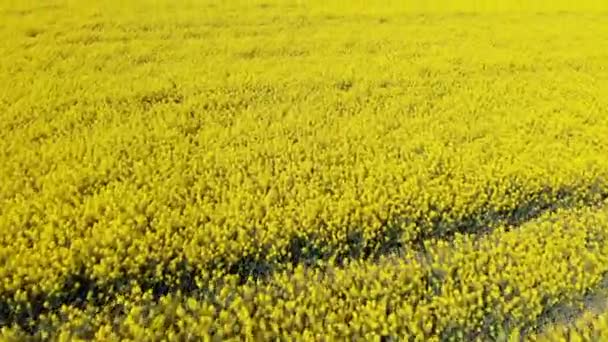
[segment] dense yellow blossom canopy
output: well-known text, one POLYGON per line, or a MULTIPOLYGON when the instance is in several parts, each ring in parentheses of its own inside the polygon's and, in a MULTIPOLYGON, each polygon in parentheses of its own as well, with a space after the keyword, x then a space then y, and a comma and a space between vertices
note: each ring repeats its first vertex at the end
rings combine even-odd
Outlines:
POLYGON ((608 266, 608 48, 608 6, 592 1, 420 1, 314 1, 111 0, 98 2, 51 0, 34 2, 8 1, 0 2, 0 338, 10 340, 37 339, 160 340, 397 340, 552 339, 579 334, 584 339, 596 339, 608 333, 605 309, 592 309, 589 302, 602 302, 608 266))

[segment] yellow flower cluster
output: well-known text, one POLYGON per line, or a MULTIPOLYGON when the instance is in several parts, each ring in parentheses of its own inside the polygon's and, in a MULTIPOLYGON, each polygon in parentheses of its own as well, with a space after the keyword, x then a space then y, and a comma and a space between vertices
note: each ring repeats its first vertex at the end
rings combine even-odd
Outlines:
POLYGON ((567 321, 558 323, 552 326, 540 335, 531 337, 531 340, 540 341, 604 341, 608 336, 608 313, 604 312, 596 312, 592 310, 590 311, 585 311, 578 319, 569 322, 567 321))
MULTIPOLYGON (((608 193, 608 69, 608 56, 596 46, 608 37, 605 14, 584 0, 576 11, 563 12, 567 1, 544 2, 545 13, 515 1, 498 9, 485 3, 478 13, 467 14, 433 4, 415 5, 394 1, 349 6, 331 1, 142 1, 107 1, 102 5, 54 0, 45 5, 9 2, 0 4, 0 321, 3 338, 130 338, 134 340, 221 338, 374 339, 411 336, 423 339, 476 338, 528 334, 553 306, 576 302, 599 283, 608 267, 606 200, 608 193)), ((474 1, 458 0, 463 11, 474 9, 474 1)))
MULTIPOLYGON (((266 340, 280 337, 295 340, 328 339, 354 339, 377 340, 388 337, 399 340, 407 337, 419 340, 470 340, 480 336, 496 339, 519 337, 522 332, 535 330, 538 322, 560 304, 580 305, 589 291, 601 284, 608 269, 608 206, 603 208, 560 211, 525 224, 514 231, 499 229, 483 237, 460 236, 450 243, 440 240, 427 242, 425 251, 408 252, 401 256, 384 257, 377 261, 354 261, 343 267, 330 266, 314 269, 298 266, 288 271, 276 273, 269 279, 239 284, 235 277, 225 277, 221 283, 190 293, 178 292, 154 298, 153 293, 134 286, 127 296, 117 298, 107 307, 78 309, 63 307, 59 313, 42 318, 41 326, 57 328, 56 334, 70 338, 154 340, 164 337, 176 340, 209 338, 266 340)), ((24 333, 16 328, 3 330, 6 335, 24 333)), ((51 332, 39 331, 41 337, 51 332)))

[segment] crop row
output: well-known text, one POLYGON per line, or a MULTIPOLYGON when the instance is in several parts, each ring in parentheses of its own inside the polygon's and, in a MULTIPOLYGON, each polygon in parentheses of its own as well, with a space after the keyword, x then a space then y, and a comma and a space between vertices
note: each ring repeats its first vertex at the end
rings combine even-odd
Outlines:
POLYGON ((0 4, 0 149, 0 326, 12 326, 3 333, 102 335, 108 333, 140 339, 149 333, 193 331, 227 337, 246 333, 224 324, 232 309, 244 310, 242 326, 250 326, 254 334, 278 334, 275 328, 317 334, 319 318, 338 320, 327 332, 338 337, 381 331, 348 314, 386 310, 379 324, 393 336, 473 336, 478 328, 485 334, 504 323, 529 329, 545 307, 574 298, 596 284, 603 271, 603 214, 589 213, 608 195, 608 137, 606 55, 596 46, 608 33, 601 14, 577 15, 572 13, 480 15, 421 15, 392 11, 373 13, 354 6, 339 15, 339 4, 234 1, 224 5, 206 1, 158 2, 144 7, 140 1, 110 2, 102 8, 83 3, 57 1, 56 5, 0 4), (509 265, 510 286, 517 286, 525 300, 502 303, 487 291, 502 284, 492 268, 503 262, 509 265), (164 315, 179 303, 186 305, 189 318, 176 328, 164 315), (368 286, 383 287, 380 304, 370 301, 369 293, 356 293, 368 286), (404 285, 411 280, 411 296, 400 299, 388 293, 404 285), (314 310, 293 322, 285 318, 295 303, 298 310, 314 310), (500 308, 500 316, 481 319, 486 302, 500 308), (535 269, 543 260, 539 252, 552 248, 545 259, 563 268, 535 269), (276 313, 252 310, 276 306, 276 313), (521 274, 537 274, 531 284, 521 274), (80 318, 95 316, 89 327, 80 318), (469 293, 464 300, 454 293, 469 293), (238 296, 227 301, 226 292, 238 296))
MULTIPOLYGON (((538 322, 551 316, 553 310, 561 305, 578 305, 588 293, 603 282, 608 268, 608 211, 604 207, 596 209, 561 210, 534 220, 513 231, 499 229, 481 238, 462 236, 449 243, 440 240, 426 241, 424 251, 409 252, 402 256, 383 257, 378 262, 354 261, 342 267, 329 265, 321 268, 294 267, 290 270, 274 274, 271 278, 239 284, 237 277, 228 276, 210 286, 189 293, 177 292, 154 298, 151 290, 147 291, 133 283, 129 293, 120 295, 102 307, 87 305, 80 307, 63 306, 58 312, 42 315, 36 323, 38 336, 64 336, 105 339, 119 337, 134 340, 151 340, 166 337, 177 340, 205 338, 228 339, 270 339, 280 337, 290 339, 331 339, 358 338, 368 340, 414 338, 418 340, 457 339, 471 339, 480 336, 498 338, 535 332, 538 322)), ((18 336, 24 331, 16 325, 2 331, 7 336, 18 336)))

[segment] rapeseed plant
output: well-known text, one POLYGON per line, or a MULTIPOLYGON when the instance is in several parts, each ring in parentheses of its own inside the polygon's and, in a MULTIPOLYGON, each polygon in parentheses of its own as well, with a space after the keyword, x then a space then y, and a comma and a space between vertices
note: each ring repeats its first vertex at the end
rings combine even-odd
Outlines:
MULTIPOLYGON (((517 337, 543 333, 537 325, 559 305, 579 305, 587 293, 601 285, 608 266, 606 199, 608 195, 607 55, 596 47, 608 37, 603 4, 582 0, 574 7, 567 1, 508 2, 457 1, 446 4, 437 2, 241 1, 107 1, 103 6, 58 0, 42 5, 9 1, 0 5, 0 246, 0 335, 7 340, 27 339, 170 340, 351 339, 380 340, 384 338, 426 340, 517 337)), ((579 331, 582 339, 594 339, 604 324, 594 316, 590 331, 571 326, 548 331, 546 337, 579 331)))

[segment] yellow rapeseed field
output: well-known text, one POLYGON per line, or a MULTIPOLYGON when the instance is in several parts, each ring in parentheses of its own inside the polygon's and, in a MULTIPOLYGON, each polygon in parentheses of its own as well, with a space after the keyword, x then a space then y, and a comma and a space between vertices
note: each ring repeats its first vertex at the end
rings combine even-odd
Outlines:
POLYGON ((260 341, 273 340, 323 341, 600 340, 608 338, 608 170, 608 3, 600 1, 363 0, 107 0, 95 2, 79 0, 1 0, 0 5, 0 340, 260 341))

